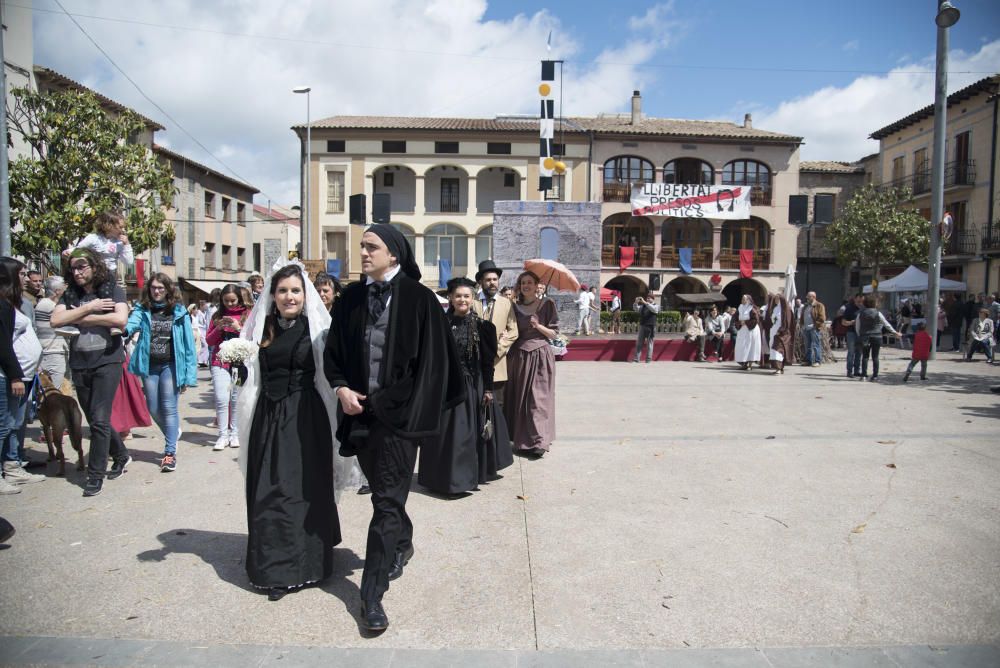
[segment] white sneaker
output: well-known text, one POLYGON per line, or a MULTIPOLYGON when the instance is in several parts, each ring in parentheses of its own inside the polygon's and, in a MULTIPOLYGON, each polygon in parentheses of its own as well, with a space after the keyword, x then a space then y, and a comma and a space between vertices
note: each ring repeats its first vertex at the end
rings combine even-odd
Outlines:
POLYGON ((213 448, 214 451, 221 451, 225 449, 229 443, 229 438, 230 438, 228 434, 221 434, 218 438, 213 448))
POLYGON ((5 480, 9 483, 15 485, 26 484, 44 481, 47 477, 43 475, 31 474, 21 467, 19 462, 5 462, 3 467, 5 480))
POLYGON ((5 479, 0 477, 0 495, 11 495, 20 493, 21 491, 20 487, 12 484, 5 479))
POLYGON ((240 447, 239 441, 238 439, 238 435, 234 434, 230 436, 228 444, 230 448, 234 448, 235 449, 240 447))

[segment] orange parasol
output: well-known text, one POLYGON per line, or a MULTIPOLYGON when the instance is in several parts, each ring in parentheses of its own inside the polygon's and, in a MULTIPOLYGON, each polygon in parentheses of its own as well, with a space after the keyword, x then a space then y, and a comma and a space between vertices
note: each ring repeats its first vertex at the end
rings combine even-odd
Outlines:
POLYGON ((539 277, 540 282, 555 290, 570 291, 574 292, 580 290, 580 283, 571 270, 561 263, 553 260, 539 258, 526 260, 524 264, 524 269, 533 273, 539 277))

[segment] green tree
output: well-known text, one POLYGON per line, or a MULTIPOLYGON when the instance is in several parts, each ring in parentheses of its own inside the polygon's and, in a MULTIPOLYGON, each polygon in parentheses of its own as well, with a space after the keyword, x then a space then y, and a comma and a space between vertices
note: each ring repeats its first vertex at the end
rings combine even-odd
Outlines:
POLYGON ((10 198, 14 253, 37 260, 54 269, 49 253, 60 251, 92 231, 95 218, 103 211, 118 210, 126 217, 126 232, 136 254, 157 244, 164 232, 165 214, 162 204, 170 205, 174 191, 170 166, 156 159, 148 147, 134 140, 147 126, 133 111, 112 115, 106 112, 92 93, 74 91, 42 93, 19 87, 13 91, 14 104, 6 110, 10 132, 20 134, 32 150, 32 155, 20 157, 10 163, 10 198))
POLYGON ((827 239, 837 250, 838 264, 846 268, 853 262, 872 267, 877 278, 882 264, 916 263, 927 259, 929 248, 929 222, 912 208, 912 197, 909 189, 883 188, 869 184, 856 192, 845 206, 841 214, 827 229, 827 239))

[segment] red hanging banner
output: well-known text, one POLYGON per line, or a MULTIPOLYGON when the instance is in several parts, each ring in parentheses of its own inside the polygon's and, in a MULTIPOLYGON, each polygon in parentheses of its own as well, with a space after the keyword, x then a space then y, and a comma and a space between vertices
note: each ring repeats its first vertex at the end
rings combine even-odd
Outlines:
POLYGON ((742 249, 739 251, 740 255, 740 275, 744 278, 750 278, 753 274, 753 249, 742 249))
POLYGON ((144 287, 145 277, 144 273, 145 265, 145 259, 136 259, 135 262, 136 276, 137 286, 140 290, 144 287))
POLYGON ((634 263, 636 247, 622 246, 619 249, 620 258, 619 263, 620 267, 620 271, 624 271, 634 263))

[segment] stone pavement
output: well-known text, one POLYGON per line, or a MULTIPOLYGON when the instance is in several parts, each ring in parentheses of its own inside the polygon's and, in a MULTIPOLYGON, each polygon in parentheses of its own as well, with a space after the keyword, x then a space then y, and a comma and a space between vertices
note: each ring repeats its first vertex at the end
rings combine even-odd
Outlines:
MULTIPOLYGON (((391 629, 374 639, 359 633, 357 595, 369 507, 367 498, 347 493, 339 506, 344 541, 336 550, 337 571, 331 581, 272 603, 249 587, 244 573, 245 509, 234 451, 212 452, 209 380, 184 396, 185 433, 177 473, 161 474, 155 464, 162 442, 155 429, 140 430, 129 444, 136 462, 96 498, 82 499, 79 473, 26 487, 21 495, 0 498, 0 513, 19 529, 0 557, 0 665, 295 665, 332 661, 338 665, 717 666, 1000 666, 1000 458, 996 448, 1000 397, 987 392, 1000 374, 984 363, 964 364, 947 352, 931 365, 929 382, 899 383, 906 353, 889 349, 879 384, 844 379, 841 366, 797 367, 778 377, 725 364, 558 363, 558 440, 549 455, 537 462, 518 460, 502 479, 463 499, 445 500, 414 489, 410 502, 417 554, 385 598, 391 629)), ((45 450, 32 442, 35 458, 45 450)))

